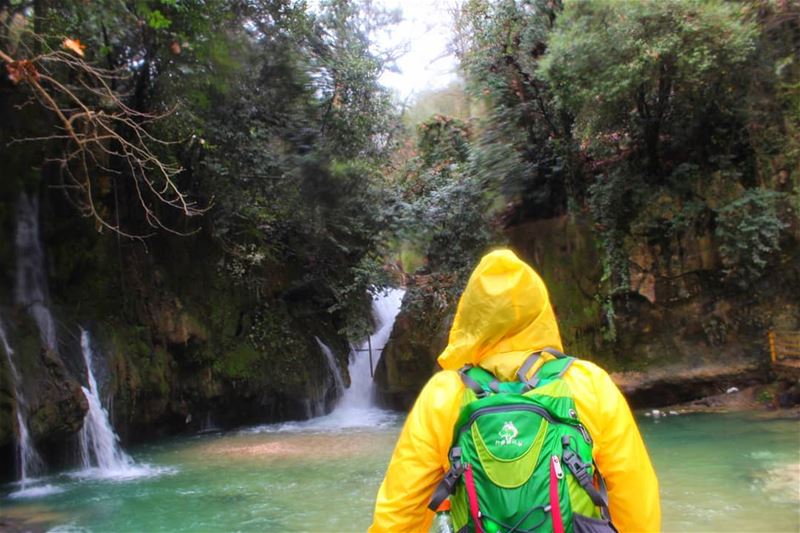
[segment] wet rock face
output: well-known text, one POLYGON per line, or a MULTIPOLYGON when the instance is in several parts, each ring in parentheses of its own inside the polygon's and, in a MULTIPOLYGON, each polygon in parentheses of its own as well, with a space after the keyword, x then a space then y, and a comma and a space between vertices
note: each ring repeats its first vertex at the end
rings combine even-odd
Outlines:
POLYGON ((375 382, 379 401, 389 407, 396 409, 409 409, 420 391, 437 367, 436 359, 446 346, 449 330, 455 311, 454 305, 442 305, 442 301, 416 289, 412 286, 403 302, 403 307, 395 321, 391 336, 382 354, 375 371, 375 382))
POLYGON ((35 392, 29 399, 29 421, 32 439, 36 442, 57 442, 75 435, 82 428, 84 417, 88 409, 88 404, 79 384, 67 371, 63 362, 57 354, 48 350, 42 350, 40 357, 40 365, 43 375, 35 384, 35 392))
POLYGON ((557 318, 565 351, 576 356, 589 359, 608 359, 612 353, 604 338, 604 327, 603 310, 597 294, 603 276, 601 255, 588 220, 567 216, 529 222, 508 229, 508 235, 511 248, 540 274, 547 286, 552 306, 557 318))
POLYGON ((707 232, 699 233, 694 230, 689 230, 679 237, 674 237, 665 243, 650 244, 640 241, 632 243, 629 250, 629 280, 630 288, 653 304, 660 302, 672 302, 688 298, 703 291, 702 273, 717 271, 723 267, 711 234, 707 232))
POLYGON ((4 358, 0 358, 0 451, 4 447, 13 445, 15 436, 14 431, 14 406, 15 402, 14 398, 13 385, 11 381, 11 373, 4 358))
MULTIPOLYGON (((154 242, 149 255, 131 247, 124 266, 129 313, 126 317, 114 312, 91 330, 110 365, 107 395, 113 399, 113 424, 124 442, 149 439, 159 435, 307 417, 308 399, 319 397, 329 370, 314 336, 323 338, 346 369, 348 342, 338 333, 343 327, 340 315, 326 311, 336 301, 317 286, 306 286, 302 294, 290 293, 291 268, 281 265, 268 265, 274 284, 267 283, 256 292, 218 272, 221 251, 205 236, 199 235, 167 243, 154 242)), ((369 299, 365 297, 365 312, 369 313, 369 299)))
MULTIPOLYGON (((332 405, 334 396, 319 398, 330 370, 313 336, 318 336, 330 346, 344 370, 350 345, 339 332, 345 327, 342 314, 328 312, 336 298, 315 286, 293 299, 286 287, 293 277, 290 267, 274 265, 276 280, 258 295, 217 272, 218 250, 205 235, 169 242, 150 240, 148 249, 122 242, 124 261, 119 261, 115 241, 87 234, 76 247, 76 228, 50 228, 56 236, 44 241, 52 271, 47 272, 61 353, 41 352, 38 330, 26 311, 9 302, 13 280, 0 281, 0 305, 12 338, 18 369, 24 378, 30 434, 49 468, 74 467, 74 444, 88 406, 80 387, 86 380, 79 344, 79 326, 88 329, 96 345, 97 380, 115 429, 124 445, 164 435, 308 417, 309 400, 332 405)), ((4 367, 0 368, 0 480, 14 480, 17 430, 13 386, 4 367)), ((369 298, 365 295, 365 316, 369 313, 369 298)), ((0 351, 1 366, 6 358, 0 351)))
POLYGON ((59 351, 42 348, 40 334, 34 321, 23 308, 16 308, 6 313, 4 322, 13 352, 12 358, 20 381, 15 384, 4 353, 0 386, 0 462, 8 464, 7 468, 0 468, 0 479, 9 480, 16 476, 16 461, 18 433, 17 410, 20 406, 17 395, 22 403, 21 414, 27 425, 32 443, 48 464, 60 464, 66 446, 82 428, 84 417, 88 407, 75 371, 67 364, 69 349, 68 342, 61 343, 59 351))
MULTIPOLYGON (((800 330, 800 264, 796 259, 779 264, 746 292, 725 282, 712 233, 699 227, 663 243, 631 238, 626 244, 630 268, 630 290, 618 293, 613 300, 615 334, 610 336, 608 310, 603 305, 602 255, 596 244, 597 236, 588 221, 568 216, 561 217, 527 222, 507 230, 511 247, 540 273, 548 287, 567 353, 597 362, 609 371, 625 372, 636 371, 650 377, 624 389, 635 406, 659 406, 691 400, 719 392, 732 385, 744 386, 768 379, 764 366, 768 361, 767 329, 800 330)), ((423 294, 419 306, 402 310, 376 376, 379 391, 387 404, 400 407, 408 406, 434 369, 435 358, 444 345, 449 325, 444 312, 433 312, 435 301, 423 294)))
POLYGON ((610 336, 608 311, 599 305, 602 282, 602 257, 595 244, 596 235, 587 221, 566 216, 555 219, 532 221, 511 229, 509 233, 513 247, 545 278, 557 314, 566 350, 578 356, 596 360, 611 370, 650 370, 668 366, 695 367, 719 363, 765 362, 766 358, 766 333, 769 328, 800 329, 800 266, 797 261, 787 261, 771 269, 769 274, 744 291, 726 282, 712 232, 702 228, 694 228, 668 240, 653 241, 644 236, 631 235, 625 243, 629 268, 629 290, 620 292, 612 299, 614 334, 610 336))
POLYGON ((206 342, 208 335, 203 326, 192 316, 183 310, 180 300, 176 298, 171 305, 166 305, 154 310, 153 315, 155 326, 154 331, 169 344, 176 345, 186 345, 191 341, 206 342))
MULTIPOLYGON (((212 426, 220 428, 307 417, 306 402, 321 391, 327 375, 327 366, 310 329, 290 316, 287 306, 275 300, 255 311, 251 302, 231 298, 232 290, 227 298, 212 293, 213 313, 206 314, 202 308, 195 305, 195 315, 190 317, 185 309, 174 306, 169 317, 163 307, 154 326, 143 331, 119 323, 108 326, 105 345, 112 364, 110 392, 114 399, 115 426, 123 441, 138 441, 179 431, 200 431, 212 426), (184 320, 194 325, 192 333, 185 335, 172 326, 184 320)), ((316 328, 325 338, 337 339, 318 318, 316 328)), ((337 354, 346 344, 337 340, 333 344, 337 354)))
POLYGON ((737 391, 753 385, 764 383, 768 378, 768 373, 763 366, 744 363, 725 365, 711 363, 706 366, 688 369, 680 367, 655 369, 649 372, 630 372, 612 373, 612 378, 626 397, 632 408, 659 407, 669 406, 722 394, 728 391, 737 391))

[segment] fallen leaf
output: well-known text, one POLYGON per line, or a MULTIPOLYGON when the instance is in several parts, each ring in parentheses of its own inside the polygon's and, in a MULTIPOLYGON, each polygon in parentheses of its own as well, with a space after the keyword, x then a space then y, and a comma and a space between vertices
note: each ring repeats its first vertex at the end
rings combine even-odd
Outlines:
POLYGON ((81 57, 84 57, 84 51, 86 47, 85 45, 82 45, 79 39, 66 39, 62 42, 62 46, 67 49, 72 51, 81 57))
POLYGON ((16 85, 19 82, 22 76, 22 72, 17 61, 12 63, 7 63, 6 68, 9 80, 16 85))
POLYGON ((6 64, 6 68, 9 80, 13 83, 16 84, 27 78, 34 80, 39 80, 39 74, 33 63, 28 60, 22 60, 9 63, 6 64))

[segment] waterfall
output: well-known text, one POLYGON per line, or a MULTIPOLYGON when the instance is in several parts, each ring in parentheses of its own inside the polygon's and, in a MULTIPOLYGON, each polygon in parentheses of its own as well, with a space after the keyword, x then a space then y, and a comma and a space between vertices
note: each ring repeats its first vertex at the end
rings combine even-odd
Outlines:
POLYGON ((344 393, 336 409, 340 410, 365 409, 374 406, 372 370, 369 365, 377 366, 383 348, 387 342, 393 328, 395 319, 399 312, 405 290, 399 289, 389 289, 384 293, 377 295, 373 300, 373 315, 376 325, 376 330, 370 337, 368 342, 364 342, 351 356, 351 361, 348 367, 351 380, 351 385, 344 393), (372 362, 368 349, 372 346, 372 362))
POLYGON ((95 466, 104 475, 116 476, 129 470, 133 463, 132 459, 122 450, 119 444, 119 440, 110 423, 108 413, 100 401, 99 392, 93 369, 93 353, 89 333, 85 330, 81 330, 81 347, 87 371, 88 388, 81 387, 89 405, 89 409, 86 414, 83 427, 80 433, 80 445, 82 462, 85 469, 89 469, 95 466))
POLYGON ((47 305, 48 301, 47 285, 44 267, 44 253, 39 230, 39 202, 36 196, 29 198, 26 194, 22 192, 17 203, 15 245, 17 268, 16 274, 15 299, 17 304, 26 308, 33 318, 39 329, 42 345, 50 350, 57 351, 57 342, 55 322, 47 305))
POLYGON ((340 398, 344 392, 345 388, 340 368, 336 362, 335 357, 331 349, 317 337, 314 337, 325 357, 329 372, 325 387, 323 392, 311 408, 311 416, 320 416, 325 414, 325 401, 329 396, 332 388, 336 399, 340 398))
POLYGON ((13 361, 14 352, 8 341, 2 321, 0 319, 0 342, 5 352, 13 383, 13 390, 18 428, 17 452, 18 462, 18 474, 21 487, 24 491, 29 481, 30 476, 36 475, 41 471, 43 463, 30 438, 28 428, 23 414, 27 407, 22 391, 21 379, 13 361))
MULTIPOLYGON (((345 388, 334 357, 330 349, 317 339, 329 366, 333 384, 341 395, 333 411, 325 416, 321 416, 323 409, 308 399, 306 406, 306 413, 310 420, 260 426, 248 430, 249 433, 298 431, 338 431, 355 428, 371 428, 397 423, 398 414, 375 406, 368 348, 372 346, 373 353, 372 364, 377 365, 383 348, 388 340, 394 325, 395 319, 400 310, 404 289, 389 289, 373 297, 372 308, 376 329, 367 341, 351 352, 350 362, 348 366, 351 380, 350 388, 345 388)), ((328 384, 322 398, 327 397, 330 390, 328 384)))
POLYGON ((220 431, 221 428, 217 425, 213 419, 210 411, 207 411, 203 420, 200 425, 198 433, 200 434, 205 433, 210 433, 220 431))

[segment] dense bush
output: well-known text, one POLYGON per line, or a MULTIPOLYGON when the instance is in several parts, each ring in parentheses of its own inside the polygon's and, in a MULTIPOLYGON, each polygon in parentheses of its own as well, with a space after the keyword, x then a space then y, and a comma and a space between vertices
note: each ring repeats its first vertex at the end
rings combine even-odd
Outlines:
POLYGON ((726 278, 742 288, 746 288, 761 277, 772 259, 780 249, 782 231, 789 226, 781 219, 791 212, 786 196, 777 192, 763 189, 749 189, 743 193, 741 197, 725 205, 717 213, 715 234, 719 242, 719 249, 726 278))

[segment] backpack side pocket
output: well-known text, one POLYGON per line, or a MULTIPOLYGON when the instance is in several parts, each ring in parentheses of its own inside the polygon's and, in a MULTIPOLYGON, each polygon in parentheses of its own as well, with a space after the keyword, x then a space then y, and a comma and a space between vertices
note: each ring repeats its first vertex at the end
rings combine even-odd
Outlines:
POLYGON ((617 531, 608 519, 597 519, 574 513, 573 515, 573 533, 617 533, 617 531))

